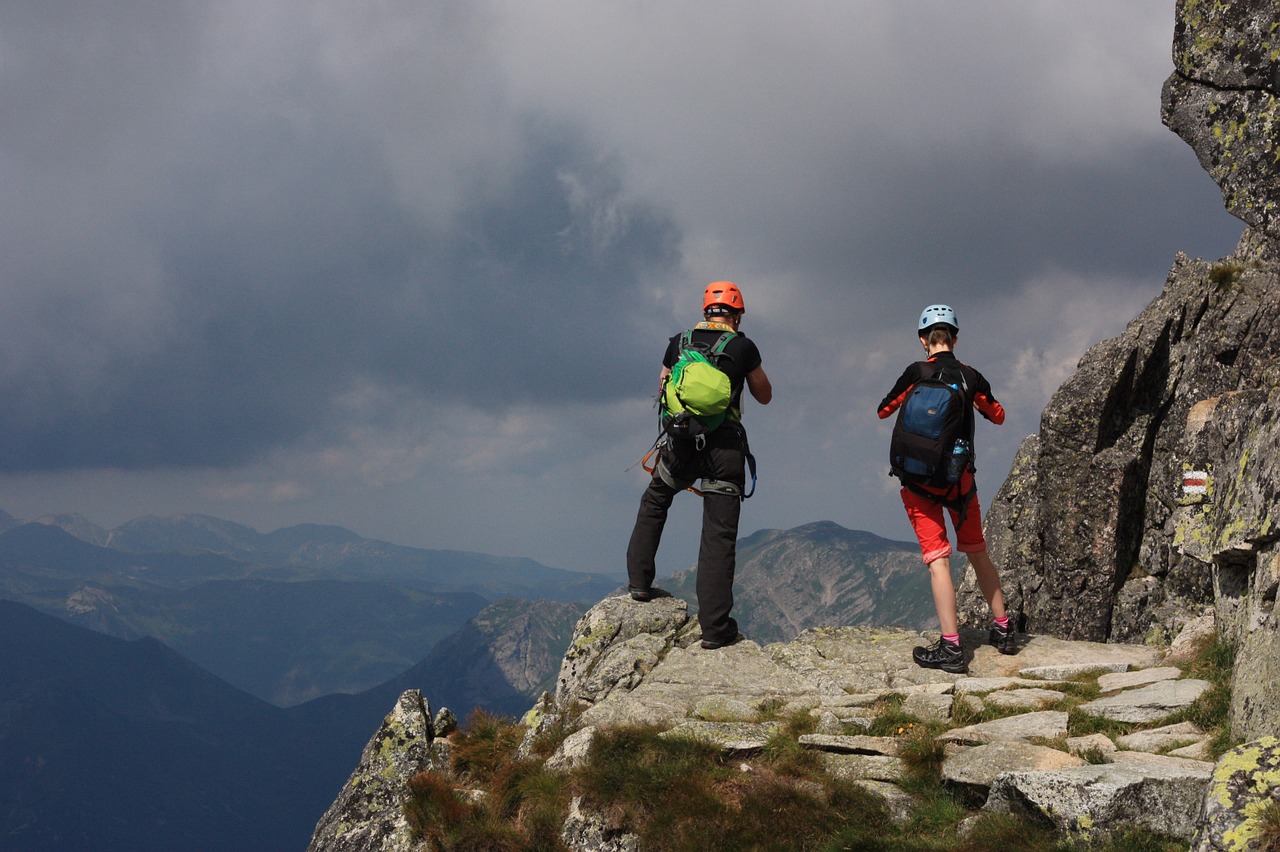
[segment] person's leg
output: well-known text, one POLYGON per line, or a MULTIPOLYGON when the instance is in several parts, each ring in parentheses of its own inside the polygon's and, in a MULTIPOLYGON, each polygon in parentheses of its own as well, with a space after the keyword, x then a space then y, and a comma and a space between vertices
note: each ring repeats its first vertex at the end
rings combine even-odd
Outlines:
POLYGON ((738 628, 736 622, 730 615, 734 601, 732 588, 736 569, 736 542, 741 503, 739 496, 708 494, 703 496, 704 512, 696 581, 699 623, 702 630, 701 640, 719 644, 730 642, 737 638, 738 628))
POLYGON ((655 558, 670 507, 676 492, 655 475, 643 495, 626 554, 629 585, 631 590, 642 595, 650 592, 656 571, 655 558))
POLYGON ((903 487, 901 495, 909 520, 920 544, 923 560, 928 567, 935 606, 943 633, 955 635, 956 615, 955 594, 950 572, 950 556, 953 551, 948 540, 942 506, 903 487))
MULTIPOLYGON (((970 482, 971 493, 962 522, 957 524, 957 549, 966 554, 973 569, 977 583, 992 612, 993 625, 989 632, 989 641, 1001 654, 1015 654, 1017 650, 1013 628, 1009 622, 997 568, 988 553, 982 530, 981 508, 975 486, 970 482)), ((953 522, 959 519, 953 513, 953 522)))
POLYGON ((1002 590, 997 570, 988 553, 982 527, 982 511, 975 484, 970 480, 966 483, 971 490, 962 521, 956 512, 951 512, 953 524, 956 528, 957 550, 966 554, 974 570, 976 580, 983 595, 990 607, 994 618, 1006 617, 1002 590))
POLYGON ((744 437, 738 424, 726 424, 711 435, 702 454, 703 498, 703 519, 696 580, 699 623, 702 629, 702 641, 717 645, 733 642, 738 636, 738 625, 730 615, 734 601, 732 588, 736 569, 736 545, 742 500, 740 496, 745 483, 744 437), (738 490, 736 494, 717 493, 710 489, 709 479, 730 484, 738 490))
POLYGON ((967 553, 969 563, 973 568, 978 585, 981 592, 991 608, 993 618, 998 619, 1006 617, 1003 594, 997 570, 986 550, 967 553))
POLYGON ((944 556, 929 563, 929 568, 932 593, 939 622, 940 630, 944 637, 958 636, 958 626, 956 596, 951 573, 951 564, 949 556, 944 556))

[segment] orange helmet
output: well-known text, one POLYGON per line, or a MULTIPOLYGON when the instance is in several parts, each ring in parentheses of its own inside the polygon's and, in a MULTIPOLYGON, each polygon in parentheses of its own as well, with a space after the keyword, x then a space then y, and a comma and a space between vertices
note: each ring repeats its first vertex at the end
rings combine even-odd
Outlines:
POLYGON ((744 311, 744 301, 740 291, 736 285, 728 281, 709 283, 704 292, 704 311, 714 306, 723 306, 735 311, 744 311))

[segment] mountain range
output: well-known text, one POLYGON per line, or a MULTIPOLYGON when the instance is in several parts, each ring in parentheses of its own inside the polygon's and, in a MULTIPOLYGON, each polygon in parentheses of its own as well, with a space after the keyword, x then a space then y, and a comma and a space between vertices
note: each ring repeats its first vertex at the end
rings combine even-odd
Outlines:
POLYGON ((263 699, 285 707, 331 693, 355 693, 387 681, 424 659, 436 644, 457 631, 490 604, 508 597, 581 603, 580 611, 617 587, 617 579, 547 567, 533 560, 404 547, 368 539, 338 527, 306 525, 265 533, 208 516, 145 517, 107 531, 76 515, 58 515, 0 531, 0 595, 72 622, 125 639, 152 636, 229 682, 263 699))
MULTIPOLYGON (((300 849, 383 715, 404 689, 419 688, 435 708, 447 706, 464 719, 473 706, 510 716, 521 714, 555 679, 575 623, 589 604, 620 589, 614 579, 562 571, 527 560, 408 548, 365 539, 342 528, 305 525, 267 534, 209 517, 145 518, 108 531, 72 514, 26 523, 0 517, 0 606, 5 654, 0 656, 0 798, 13 804, 0 814, 5 849, 300 849)), ((743 631, 763 642, 830 619, 873 618, 912 624, 932 611, 915 548, 824 522, 786 531, 766 530, 741 540, 737 588, 743 631)), ((672 592, 691 591, 691 571, 668 580, 672 592)))

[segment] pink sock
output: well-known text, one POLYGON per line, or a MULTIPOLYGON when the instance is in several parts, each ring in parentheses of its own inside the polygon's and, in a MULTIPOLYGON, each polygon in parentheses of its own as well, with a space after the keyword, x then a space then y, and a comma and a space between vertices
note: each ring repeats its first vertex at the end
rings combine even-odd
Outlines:
POLYGON ((994 623, 1003 630, 1008 630, 1009 619, 1007 615, 999 618, 994 618, 994 623))
POLYGON ((941 638, 946 641, 954 645, 959 645, 959 634, 942 634, 941 638))

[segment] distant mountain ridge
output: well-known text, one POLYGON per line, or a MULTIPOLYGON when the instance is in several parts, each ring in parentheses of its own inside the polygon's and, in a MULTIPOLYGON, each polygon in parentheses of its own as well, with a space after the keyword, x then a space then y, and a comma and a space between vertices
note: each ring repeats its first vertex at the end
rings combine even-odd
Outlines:
POLYGON ((242 525, 203 515, 147 516, 108 531, 77 514, 52 515, 0 532, 0 596, 20 601, 65 620, 125 639, 154 636, 227 681, 283 707, 335 692, 356 693, 391 679, 422 661, 437 643, 454 633, 490 604, 507 598, 546 599, 576 603, 579 612, 617 587, 617 579, 552 568, 527 559, 412 548, 366 539, 342 527, 308 524, 262 533, 242 525))
MULTIPOLYGON (((760 643, 789 641, 806 628, 822 626, 892 625, 923 629, 937 626, 928 573, 916 542, 891 541, 868 532, 847 529, 830 521, 821 521, 786 530, 761 530, 739 541, 734 589, 734 615, 743 634, 760 643)), ((658 584, 696 606, 696 569, 690 569, 658 584)))
POLYGON ((365 538, 350 530, 334 525, 302 524, 264 533, 237 523, 201 514, 147 515, 107 531, 79 515, 47 515, 32 522, 57 528, 82 541, 114 551, 136 554, 164 553, 181 555, 210 554, 233 560, 273 579, 333 579, 390 581, 436 591, 470 591, 494 600, 506 596, 531 597, 592 602, 618 584, 600 575, 550 567, 524 557, 503 557, 455 550, 414 548, 365 538))

